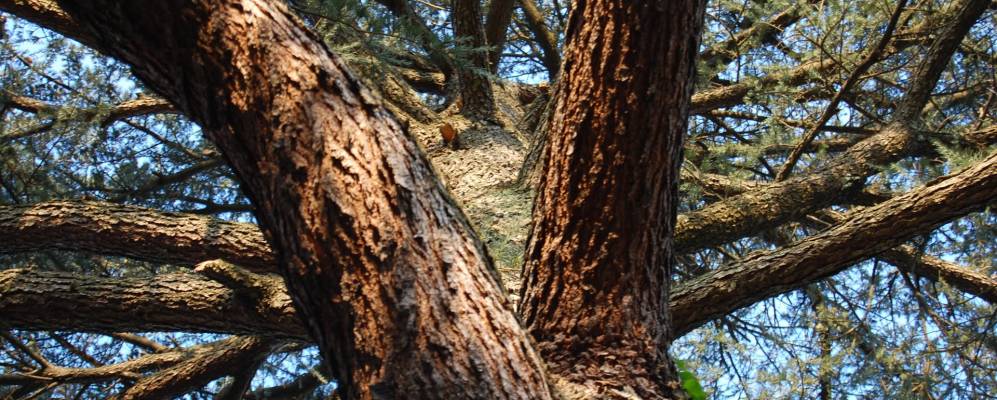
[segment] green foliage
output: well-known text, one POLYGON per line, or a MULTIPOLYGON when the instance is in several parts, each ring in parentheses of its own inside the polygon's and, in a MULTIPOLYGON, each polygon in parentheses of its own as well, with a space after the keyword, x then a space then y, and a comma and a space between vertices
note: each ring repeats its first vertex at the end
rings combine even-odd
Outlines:
POLYGON ((692 400, 707 400, 707 395, 700 384, 694 373, 687 369, 685 361, 677 360, 676 365, 678 369, 679 377, 683 388, 692 400))

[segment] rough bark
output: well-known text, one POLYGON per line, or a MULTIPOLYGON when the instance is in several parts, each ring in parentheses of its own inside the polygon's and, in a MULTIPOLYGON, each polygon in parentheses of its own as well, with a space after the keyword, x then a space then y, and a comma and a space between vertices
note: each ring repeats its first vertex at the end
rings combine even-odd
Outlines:
POLYGON ((0 253, 10 253, 49 250, 81 251, 110 256, 122 256, 144 261, 192 266, 203 261, 220 258, 258 272, 276 272, 276 261, 263 236, 254 224, 228 222, 210 217, 179 213, 163 212, 139 207, 96 202, 74 202, 59 201, 28 205, 0 206, 0 253))
POLYGON ((880 258, 904 271, 916 275, 934 282, 943 282, 962 292, 974 295, 993 304, 997 304, 997 279, 981 273, 973 271, 963 266, 951 263, 935 257, 919 254, 912 246, 901 246, 888 250, 879 255, 880 258))
MULTIPOLYGON (((965 293, 973 295, 992 303, 997 303, 997 280, 964 267, 928 255, 920 254, 911 247, 904 245, 879 253, 877 257, 903 270, 934 282, 942 281, 965 293)), ((693 180, 710 194, 722 198, 762 188, 766 183, 751 181, 737 181, 726 176, 702 173, 688 173, 683 172, 682 178, 693 180)), ((845 200, 848 204, 858 204, 859 201, 869 199, 869 205, 875 205, 889 200, 891 196, 886 196, 863 192, 845 200)), ((845 219, 842 214, 827 210, 822 210, 817 213, 818 218, 832 227, 845 219)))
POLYGON ((269 296, 260 296, 258 290, 242 287, 229 287, 217 281, 193 274, 167 274, 149 278, 118 278, 90 277, 61 272, 46 272, 28 269, 8 269, 0 272, 0 327, 33 330, 66 330, 105 333, 125 331, 172 331, 253 334, 300 339, 308 336, 296 314, 280 278, 258 277, 259 285, 267 285, 272 289, 269 296))
POLYGON ((572 11, 567 32, 564 73, 549 132, 549 152, 535 203, 533 225, 525 256, 520 313, 554 374, 599 398, 623 398, 627 392, 648 399, 676 397, 677 382, 673 365, 666 352, 670 342, 667 300, 672 254, 670 239, 674 218, 682 135, 685 131, 704 5, 699 0, 643 3, 625 1, 578 2, 572 11))
POLYGON ((419 97, 404 75, 390 65, 379 61, 377 53, 383 50, 363 39, 361 34, 362 30, 352 22, 340 22, 336 24, 331 24, 323 20, 317 24, 318 31, 333 32, 325 38, 334 46, 353 46, 351 67, 353 72, 359 75, 369 87, 374 89, 384 98, 389 109, 400 121, 416 121, 423 124, 433 122, 437 116, 435 112, 429 109, 419 97), (341 24, 351 24, 348 28, 336 27, 341 24))
POLYGON ((462 114, 476 118, 491 118, 494 112, 494 99, 490 82, 486 73, 490 70, 488 52, 484 50, 487 45, 481 20, 482 14, 480 0, 453 0, 451 16, 455 38, 459 41, 458 45, 471 49, 467 54, 467 65, 458 68, 457 73, 458 78, 457 87, 457 103, 462 114))
POLYGON ((457 206, 448 198, 416 144, 373 95, 279 3, 231 0, 227 1, 160 2, 155 4, 112 1, 61 3, 65 10, 113 55, 132 65, 136 75, 198 123, 223 152, 257 209, 257 216, 272 242, 292 296, 346 398, 389 398, 404 395, 419 398, 545 398, 549 395, 540 360, 502 295, 487 255, 457 206))
POLYGON ((754 253, 733 264, 682 284, 671 294, 671 307, 675 334, 681 335, 711 320, 753 303, 800 287, 804 284, 830 276, 855 263, 874 256, 899 245, 917 235, 927 232, 948 221, 982 209, 997 197, 997 153, 970 168, 939 181, 909 192, 876 206, 849 215, 846 221, 826 231, 775 251, 754 253))

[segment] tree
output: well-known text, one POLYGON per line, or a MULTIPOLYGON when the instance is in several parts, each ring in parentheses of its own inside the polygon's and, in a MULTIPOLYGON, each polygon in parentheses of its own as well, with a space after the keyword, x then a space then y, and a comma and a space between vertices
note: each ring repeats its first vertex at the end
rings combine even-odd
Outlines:
POLYGON ((0 61, 6 70, 0 108, 0 250, 6 267, 0 271, 1 392, 10 397, 247 398, 341 398, 684 398, 672 356, 681 357, 715 396, 833 397, 846 392, 973 398, 994 388, 994 340, 993 215, 982 211, 997 197, 997 155, 993 155, 993 23, 984 17, 989 1, 868 4, 798 2, 711 3, 704 29, 701 1, 651 2, 491 2, 483 24, 481 3, 458 0, 450 7, 429 2, 273 2, 250 0, 179 2, 49 2, 0 0, 9 20, 0 61), (439 146, 435 128, 444 121, 460 128, 465 147, 455 150, 439 146), (43 39, 28 20, 128 64, 104 59, 54 36, 43 39), (438 94, 462 103, 465 116, 439 116, 438 94), (560 77, 553 85, 535 84, 539 76, 560 77), (526 84, 500 79, 526 73, 526 84), (129 67, 142 86, 129 87, 129 67), (526 180, 514 185, 521 162, 526 180), (882 349, 908 352, 905 360, 882 349))

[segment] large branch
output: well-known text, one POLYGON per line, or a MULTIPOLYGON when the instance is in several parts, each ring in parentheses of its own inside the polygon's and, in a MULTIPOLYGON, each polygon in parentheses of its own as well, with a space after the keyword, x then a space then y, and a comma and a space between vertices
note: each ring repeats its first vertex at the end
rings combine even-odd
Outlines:
MULTIPOLYGON (((257 216, 272 242, 294 301, 347 399, 403 393, 452 398, 544 398, 550 395, 539 358, 501 293, 489 257, 460 210, 446 194, 418 146, 375 97, 280 2, 253 0, 135 2, 110 1, 60 2, 60 6, 111 54, 131 65, 136 76, 196 122, 223 153, 256 207, 257 216)), ((0 7, 11 11, 13 0, 3 0, 0 7)))
POLYGON ((997 304, 997 279, 956 264, 934 257, 920 254, 910 246, 901 246, 884 252, 878 256, 887 262, 896 266, 902 270, 927 279, 934 282, 942 281, 960 291, 974 295, 993 304, 997 304))
POLYGON ((844 222, 828 230, 776 251, 755 253, 738 262, 685 283, 672 293, 671 302, 675 333, 681 335, 709 321, 761 300, 796 289, 806 284, 832 275, 854 264, 897 246, 915 236, 929 231, 953 219, 984 208, 997 197, 997 153, 970 168, 942 180, 911 191, 881 204, 855 213, 844 222))
POLYGON ((93 49, 103 52, 101 43, 88 32, 87 32, 62 9, 56 0, 6 0, 0 3, 0 7, 5 11, 71 38, 93 49))
POLYGON ((212 259, 221 258, 259 272, 276 272, 276 261, 258 228, 252 224, 228 222, 211 217, 158 211, 145 208, 107 203, 58 201, 31 205, 0 206, 0 253, 7 253, 50 250, 84 251, 102 255, 121 256, 150 262, 192 265, 212 259))
MULTIPOLYGON (((169 275, 145 279, 125 279, 86 277, 75 274, 26 270, 7 270, 0 273, 0 315, 4 316, 4 327, 31 330, 59 330, 103 332, 155 330, 274 335, 301 338, 305 338, 304 327, 299 325, 290 313, 289 297, 281 296, 283 289, 281 282, 263 281, 273 292, 268 303, 251 304, 235 300, 251 298, 240 294, 236 288, 255 286, 231 273, 208 273, 216 279, 210 280, 194 274, 169 275), (218 282, 238 281, 243 283, 225 285, 218 282)), ((997 283, 991 278, 928 256, 919 256, 904 245, 875 255, 918 275, 933 280, 941 279, 961 290, 992 302, 997 301, 997 283)), ((673 297, 672 307, 678 309, 677 320, 684 320, 683 312, 696 312, 694 304, 681 300, 685 289, 678 289, 673 297)), ((90 379, 95 375, 69 371, 59 375, 74 379, 90 379)), ((769 266, 760 261, 751 263, 756 272, 764 273, 777 265, 769 266)), ((742 286, 741 280, 731 280, 722 283, 734 287, 742 286)), ((786 288, 800 288, 806 283, 792 282, 786 288)), ((857 225, 853 230, 860 234, 868 229, 857 225)), ((46 248, 46 242, 39 240, 38 248, 46 248)))
MULTIPOLYGON (((920 254, 909 246, 903 245, 880 253, 877 257, 903 270, 934 282, 942 281, 965 293, 973 295, 992 303, 997 303, 997 280, 964 267, 927 255, 920 254)), ((701 173, 684 173, 683 177, 694 181, 709 193, 724 197, 739 194, 764 187, 767 183, 740 181, 721 175, 701 173)), ((851 204, 857 204, 864 199, 875 199, 874 204, 889 200, 885 196, 864 192, 843 200, 851 204)), ((819 219, 830 225, 838 224, 845 219, 838 213, 828 210, 821 210, 818 214, 819 219)))
MULTIPOLYGON (((894 123, 887 126, 879 133, 855 145, 832 160, 825 166, 810 173, 770 185, 763 190, 751 192, 709 205, 702 209, 680 215, 676 227, 675 244, 678 252, 686 252, 728 242, 766 230, 832 204, 850 191, 861 188, 868 177, 879 172, 882 165, 888 165, 909 155, 917 149, 931 145, 911 126, 916 126, 920 119, 898 111, 894 123)), ((922 94, 924 87, 933 87, 957 46, 990 3, 984 0, 965 0, 957 9, 958 13, 953 22, 943 28, 929 50, 929 55, 918 68, 909 93, 901 102, 899 110, 921 110, 928 98, 922 94)))
POLYGON ((168 331, 253 334, 301 339, 308 337, 296 315, 279 277, 258 276, 258 285, 266 285, 272 289, 267 296, 258 296, 259 289, 240 287, 234 288, 196 274, 169 274, 146 278, 114 278, 81 276, 73 273, 47 272, 30 269, 9 269, 0 272, 0 327, 30 330, 64 330, 109 333, 117 332, 168 331))

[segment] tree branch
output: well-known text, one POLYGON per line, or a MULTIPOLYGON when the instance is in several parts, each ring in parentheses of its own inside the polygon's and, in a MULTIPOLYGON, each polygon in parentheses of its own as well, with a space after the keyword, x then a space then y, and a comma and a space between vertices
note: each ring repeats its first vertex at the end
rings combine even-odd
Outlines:
MULTIPOLYGON (((800 176, 770 185, 763 190, 748 193, 711 204, 699 210, 680 215, 676 224, 675 245, 679 253, 686 252, 732 241, 776 226, 832 204, 839 197, 862 187, 867 177, 879 172, 879 166, 891 164, 909 155, 918 148, 931 147, 930 143, 910 126, 916 124, 917 118, 901 118, 902 113, 894 117, 895 122, 885 127, 878 133, 853 146, 821 168, 805 176, 800 176)), ((925 64, 946 66, 954 50, 968 31, 968 27, 980 17, 988 4, 986 0, 965 0, 956 19, 961 22, 945 28, 932 46, 925 64)), ((901 108, 922 108, 927 97, 917 95, 903 98, 901 108)), ((918 73, 918 80, 912 83, 911 87, 920 87, 928 84, 920 81, 928 79, 932 88, 940 73, 918 73)), ((935 71, 936 67, 921 66, 922 70, 935 71)))
POLYGON ((195 353, 180 363, 141 379, 114 398, 120 400, 133 400, 171 398, 195 388, 201 387, 218 377, 231 374, 248 365, 255 364, 270 351, 273 341, 262 337, 249 336, 251 337, 234 337, 214 343, 211 347, 195 353))
POLYGON ((849 215, 847 220, 831 229, 775 251, 754 253, 731 265, 684 283, 674 291, 670 300, 675 332, 681 335, 711 320, 758 301, 789 291, 834 274, 858 262, 888 250, 915 236, 931 230, 953 219, 981 209, 997 198, 997 153, 985 160, 958 173, 912 191, 876 206, 849 215))
POLYGON ((0 315, 4 316, 0 326, 8 328, 28 330, 64 330, 105 333, 124 331, 174 331, 254 334, 301 339, 307 336, 294 311, 281 279, 274 276, 257 275, 257 285, 267 285, 272 296, 260 297, 239 288, 228 287, 216 281, 192 274, 169 274, 146 278, 115 278, 89 277, 60 272, 45 272, 28 269, 8 269, 0 272, 0 315))
POLYGON ((150 262, 193 265, 206 260, 221 258, 258 272, 272 272, 276 270, 276 261, 261 233, 255 225, 229 222, 206 216, 164 212, 139 207, 93 202, 64 202, 60 201, 28 205, 0 206, 0 253, 12 253, 55 249, 73 251, 83 251, 112 256, 122 256, 150 262))

